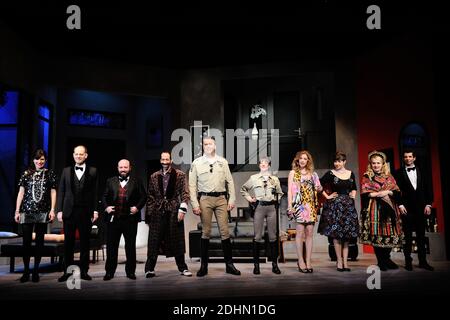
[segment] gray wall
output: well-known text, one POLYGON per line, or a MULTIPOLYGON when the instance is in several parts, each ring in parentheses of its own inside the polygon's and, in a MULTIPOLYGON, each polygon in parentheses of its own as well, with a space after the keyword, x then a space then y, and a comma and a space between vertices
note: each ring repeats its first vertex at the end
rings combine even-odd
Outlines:
MULTIPOLYGON (((344 61, 338 63, 320 64, 314 61, 308 61, 303 64, 297 63, 254 65, 238 67, 190 70, 181 78, 180 107, 181 111, 180 127, 188 129, 195 120, 201 120, 204 125, 224 130, 224 105, 221 81, 225 80, 290 76, 303 76, 308 75, 312 77, 318 74, 327 73, 325 79, 332 82, 331 103, 335 113, 336 143, 336 148, 346 153, 348 158, 347 163, 347 168, 353 171, 359 182, 358 171, 358 151, 356 137, 356 117, 354 97, 354 84, 352 74, 353 67, 350 62, 344 61)), ((238 172, 233 174, 236 190, 237 207, 248 205, 239 192, 241 186, 253 172, 238 172)), ((189 214, 186 218, 186 230, 194 230, 200 219, 196 216, 189 214)), ((315 244, 315 251, 325 252, 327 248, 327 242, 325 237, 316 237, 315 244)), ((282 213, 280 226, 287 227, 288 223, 286 218, 282 213)), ((320 177, 329 168, 315 168, 320 177)), ((287 177, 289 171, 279 171, 279 177, 287 177)), ((359 194, 356 202, 358 213, 360 209, 359 194)), ((182 168, 187 171, 190 166, 186 165, 182 168)), ((231 215, 236 216, 236 208, 231 215)))

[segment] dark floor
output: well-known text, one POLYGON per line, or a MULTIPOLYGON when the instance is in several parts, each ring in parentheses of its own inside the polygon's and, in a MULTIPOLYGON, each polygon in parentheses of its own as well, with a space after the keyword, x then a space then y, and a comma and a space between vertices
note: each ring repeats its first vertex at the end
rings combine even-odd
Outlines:
MULTIPOLYGON (((78 299, 89 300, 93 299, 160 300, 175 300, 198 301, 206 299, 291 299, 303 296, 330 296, 389 295, 437 295, 450 293, 450 262, 432 262, 436 270, 432 272, 416 268, 410 273, 403 268, 403 261, 397 256, 394 260, 400 265, 399 269, 380 273, 380 289, 368 290, 367 283, 371 273, 367 273, 367 268, 375 262, 373 255, 368 254, 360 256, 358 261, 350 263, 351 272, 336 272, 335 263, 330 262, 327 255, 318 253, 313 256, 314 273, 304 274, 298 272, 295 261, 280 263, 281 275, 272 274, 270 263, 261 264, 262 275, 252 275, 253 264, 249 263, 235 263, 242 273, 241 277, 225 274, 223 263, 210 263, 208 276, 201 278, 196 277, 195 273, 199 267, 198 260, 187 261, 194 275, 193 277, 184 277, 179 274, 173 260, 160 258, 156 270, 156 278, 146 279, 143 272, 144 264, 140 262, 137 267, 138 279, 134 281, 125 277, 124 264, 119 264, 115 278, 107 282, 103 281, 104 269, 104 261, 91 265, 90 271, 93 281, 81 281, 81 289, 69 290, 65 283, 58 283, 56 279, 62 274, 47 265, 41 268, 41 281, 37 283, 27 283, 23 284, 19 282, 21 267, 19 260, 16 273, 9 273, 9 265, 0 266, 0 300, 17 299, 52 299, 65 300, 78 299)), ((138 260, 145 260, 145 256, 138 254, 138 260)))
POLYGON ((436 269, 432 272, 416 268, 411 272, 405 271, 400 253, 394 254, 393 260, 400 265, 399 269, 380 273, 380 289, 368 289, 367 283, 372 274, 367 272, 367 268, 376 262, 372 254, 360 255, 358 261, 349 263, 352 272, 337 272, 335 265, 325 253, 314 253, 313 258, 314 273, 305 275, 298 271, 295 259, 280 264, 281 276, 271 273, 271 262, 261 264, 262 275, 252 275, 252 262, 235 264, 242 272, 241 277, 225 274, 223 262, 210 263, 208 275, 202 279, 195 276, 200 264, 198 260, 187 261, 194 277, 185 277, 180 275, 173 260, 161 257, 156 267, 156 277, 149 279, 144 278, 145 253, 138 253, 137 280, 131 280, 125 277, 123 255, 114 279, 104 282, 104 260, 91 265, 89 272, 93 278, 92 282, 81 280, 81 289, 68 290, 66 283, 58 283, 57 279, 61 274, 47 259, 40 271, 41 279, 39 283, 20 283, 21 261, 17 260, 16 273, 9 273, 9 265, 0 265, 0 305, 9 306, 15 299, 23 315, 35 316, 36 312, 59 312, 85 316, 103 318, 106 310, 113 311, 117 318, 126 318, 146 312, 150 315, 158 314, 157 319, 287 319, 301 311, 304 318, 309 313, 312 317, 329 315, 337 319, 353 318, 355 310, 361 307, 378 318, 379 314, 388 314, 393 318, 403 319, 416 316, 418 312, 432 315, 440 313, 446 314, 450 312, 448 304, 439 300, 450 293, 450 261, 430 262, 436 269))

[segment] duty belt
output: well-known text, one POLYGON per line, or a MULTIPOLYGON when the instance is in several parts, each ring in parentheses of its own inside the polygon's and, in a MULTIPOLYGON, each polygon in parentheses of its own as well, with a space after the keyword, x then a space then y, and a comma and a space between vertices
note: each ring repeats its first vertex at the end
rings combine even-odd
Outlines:
POLYGON ((275 205, 276 203, 276 201, 259 201, 259 204, 262 206, 266 206, 275 205))
POLYGON ((227 195, 227 192, 223 191, 225 192, 198 192, 198 197, 205 196, 218 197, 223 195, 227 195))

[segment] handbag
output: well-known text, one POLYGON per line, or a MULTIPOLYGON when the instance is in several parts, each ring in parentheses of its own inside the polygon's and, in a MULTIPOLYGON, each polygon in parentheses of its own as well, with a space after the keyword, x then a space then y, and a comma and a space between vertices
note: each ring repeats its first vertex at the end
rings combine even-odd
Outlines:
POLYGON ((300 216, 301 211, 304 209, 302 204, 300 202, 300 195, 297 193, 292 203, 292 210, 287 209, 287 215, 289 219, 289 220, 293 221, 298 219, 300 216))

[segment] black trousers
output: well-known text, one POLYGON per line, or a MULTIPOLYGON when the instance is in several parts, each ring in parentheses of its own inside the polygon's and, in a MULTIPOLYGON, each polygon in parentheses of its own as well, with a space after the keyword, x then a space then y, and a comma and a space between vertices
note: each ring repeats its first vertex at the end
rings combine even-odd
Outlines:
MULTIPOLYGON (((167 230, 169 227, 169 215, 165 215, 166 219, 161 219, 160 227, 158 235, 157 248, 161 247, 162 242, 165 238, 167 230)), ((148 244, 148 249, 147 260, 145 266, 145 272, 154 271, 156 264, 158 256, 156 255, 151 256, 149 253, 151 251, 148 244)), ((175 260, 179 271, 181 272, 188 269, 188 268, 185 262, 184 254, 177 256, 175 256, 175 260)), ((151 250, 154 252, 158 252, 158 250, 151 250)))
POLYGON ((24 253, 23 257, 24 265, 24 271, 27 272, 29 271, 29 267, 30 257, 32 254, 32 239, 33 227, 36 234, 35 241, 35 248, 34 252, 35 262, 35 270, 37 273, 40 264, 42 252, 44 245, 44 236, 46 232, 47 228, 47 223, 25 223, 21 225, 22 229, 23 237, 23 245, 24 253))
POLYGON ((386 265, 387 262, 390 258, 390 254, 392 250, 392 248, 373 247, 374 249, 375 254, 377 258, 378 265, 386 265))
POLYGON ((118 251, 121 237, 123 233, 125 243, 126 262, 125 269, 127 274, 134 274, 136 269, 136 245, 137 227, 138 225, 135 217, 118 217, 114 217, 113 222, 109 222, 107 228, 107 257, 105 267, 106 273, 114 274, 116 270, 118 262, 118 251))
POLYGON ((74 207, 71 216, 68 218, 64 219, 64 232, 65 236, 64 241, 64 265, 65 271, 67 271, 67 267, 74 264, 74 253, 77 228, 79 232, 80 248, 80 271, 86 274, 89 268, 90 237, 92 225, 90 212, 84 207, 74 207))
POLYGON ((416 242, 417 246, 419 263, 422 263, 426 262, 425 237, 425 218, 417 214, 415 216, 405 217, 402 218, 402 226, 404 234, 404 242, 405 242, 403 250, 405 259, 411 261, 412 243, 412 232, 415 231, 416 235, 416 242))

